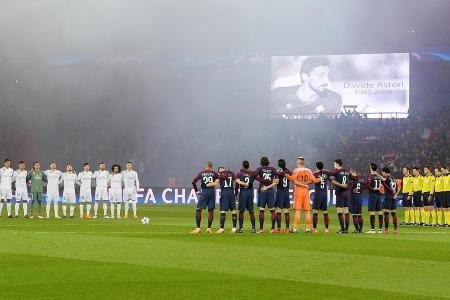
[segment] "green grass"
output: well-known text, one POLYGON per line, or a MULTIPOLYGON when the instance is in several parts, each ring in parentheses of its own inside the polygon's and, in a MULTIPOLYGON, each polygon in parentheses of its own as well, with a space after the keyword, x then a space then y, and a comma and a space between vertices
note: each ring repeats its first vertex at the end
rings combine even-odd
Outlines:
MULTIPOLYGON (((85 298, 128 299, 132 298, 151 299, 273 299, 320 299, 350 298, 359 299, 431 299, 450 298, 450 228, 434 228, 400 227, 400 235, 338 235, 334 233, 337 229, 336 214, 331 214, 331 233, 314 235, 251 235, 248 230, 243 235, 189 235, 194 226, 194 206, 139 206, 139 214, 151 217, 150 225, 143 225, 137 220, 112 220, 102 219, 92 220, 66 219, 56 220, 0 218, 0 298, 57 299, 85 298)), ((228 217, 226 226, 228 231, 232 222, 228 217)), ((366 215, 365 226, 367 230, 369 220, 366 215)), ((218 214, 213 225, 217 228, 218 214)), ((249 227, 247 214, 245 226, 249 227)))

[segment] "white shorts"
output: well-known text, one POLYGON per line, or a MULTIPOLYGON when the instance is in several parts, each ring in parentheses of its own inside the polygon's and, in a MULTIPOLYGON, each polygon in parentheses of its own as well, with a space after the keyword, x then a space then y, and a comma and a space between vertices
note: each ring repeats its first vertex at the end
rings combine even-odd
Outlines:
POLYGON ((15 198, 16 202, 25 201, 29 201, 29 195, 27 190, 16 190, 15 193, 15 198))
POLYGON ((63 203, 75 204, 76 202, 76 195, 74 194, 63 194, 63 203))
POLYGON ((0 189, 0 199, 5 200, 10 199, 8 200, 12 199, 12 190, 10 189, 2 189, 4 188, 0 189))
POLYGON ((108 189, 105 187, 97 187, 95 191, 95 200, 97 201, 101 200, 108 201, 108 189))
POLYGON ((59 191, 53 191, 49 190, 51 191, 47 191, 47 195, 46 199, 47 203, 51 203, 53 201, 54 203, 58 203, 59 199, 59 191))
POLYGON ((109 194, 109 198, 111 202, 112 203, 121 203, 122 201, 122 190, 111 190, 110 188, 109 194))
POLYGON ((137 196, 136 189, 131 189, 127 188, 123 190, 123 199, 124 201, 133 202, 137 202, 137 196))
POLYGON ((90 189, 88 190, 80 190, 80 203, 83 203, 88 202, 86 203, 92 202, 92 194, 90 189))

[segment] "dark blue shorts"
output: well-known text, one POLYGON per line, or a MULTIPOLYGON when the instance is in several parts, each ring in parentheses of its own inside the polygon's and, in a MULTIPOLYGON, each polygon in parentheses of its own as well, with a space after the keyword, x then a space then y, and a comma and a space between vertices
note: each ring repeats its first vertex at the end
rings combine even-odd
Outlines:
POLYGON ((382 203, 380 194, 369 192, 368 207, 368 211, 381 211, 382 209, 382 203))
POLYGON ((428 192, 424 192, 423 194, 422 192, 423 198, 424 206, 434 206, 434 203, 433 194, 430 201, 429 199, 430 193, 428 192))
POLYGON ((447 192, 442 192, 442 196, 441 203, 442 208, 449 208, 450 206, 450 191, 445 191, 447 192))
POLYGON ((412 196, 408 201, 408 194, 403 194, 402 197, 402 206, 405 207, 412 207, 412 196))
POLYGON ((434 195, 434 203, 436 208, 442 208, 442 197, 444 193, 442 192, 435 192, 434 195))
POLYGON ((290 201, 289 192, 287 191, 277 191, 276 194, 276 207, 278 208, 285 209, 289 209, 290 207, 290 201))
POLYGON ((327 191, 316 191, 314 194, 312 209, 315 210, 327 211, 327 206, 328 202, 327 195, 327 191))
POLYGON ((234 194, 231 190, 231 192, 222 192, 220 198, 219 202, 220 204, 220 211, 232 211, 236 209, 236 203, 234 194))
POLYGON ((396 208, 396 199, 390 196, 383 198, 382 208, 385 210, 395 210, 396 208))
POLYGON ((422 195, 422 193, 420 192, 414 192, 413 195, 413 203, 414 207, 423 207, 424 205, 424 204, 421 197, 422 195))
POLYGON ((350 213, 353 214, 358 215, 362 214, 362 198, 361 194, 352 194, 350 204, 350 213))
POLYGON ((345 207, 349 207, 349 192, 347 191, 345 191, 339 194, 336 194, 336 207, 340 207, 341 208, 345 207))
POLYGON ((250 212, 254 211, 253 192, 253 190, 251 189, 247 190, 245 189, 241 189, 239 193, 239 201, 238 208, 240 211, 244 211, 247 210, 250 212))
POLYGON ((275 201, 273 188, 268 190, 264 191, 258 191, 258 207, 263 208, 267 207, 266 206, 270 209, 273 209, 275 206, 275 201))
POLYGON ((215 190, 210 191, 206 191, 204 190, 199 196, 198 204, 197 205, 197 209, 204 210, 207 206, 208 210, 214 210, 215 208, 215 190))

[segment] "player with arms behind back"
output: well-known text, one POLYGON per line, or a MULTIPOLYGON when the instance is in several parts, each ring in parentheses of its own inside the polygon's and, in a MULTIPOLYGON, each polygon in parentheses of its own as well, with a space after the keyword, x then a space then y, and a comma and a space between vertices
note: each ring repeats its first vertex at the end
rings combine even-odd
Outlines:
POLYGON ((46 213, 46 218, 50 218, 51 203, 53 203, 55 218, 59 218, 58 206, 59 196, 60 198, 59 189, 60 179, 62 175, 62 172, 56 169, 56 163, 51 161, 49 170, 44 171, 44 176, 45 174, 47 182, 46 213))
POLYGON ((66 172, 61 175, 60 183, 63 183, 63 206, 62 204, 63 215, 64 219, 66 216, 67 208, 67 204, 71 205, 70 206, 70 218, 74 218, 74 206, 76 202, 75 185, 77 178, 77 174, 73 170, 72 166, 70 163, 66 165, 66 172))
POLYGON ((401 186, 402 194, 402 205, 404 208, 404 222, 401 223, 401 225, 412 225, 415 219, 414 212, 412 207, 413 185, 413 178, 410 174, 410 168, 406 166, 402 168, 403 178, 401 183, 402 187, 401 186))
MULTIPOLYGON (((133 218, 138 218, 137 213, 137 192, 139 188, 139 180, 137 172, 133 169, 131 161, 128 161, 126 165, 126 170, 122 172, 124 182, 123 199, 125 203, 125 211, 124 218, 128 218, 129 203, 131 203, 133 212, 133 218)), ((120 212, 120 206, 117 211, 120 212)))
POLYGON ((109 173, 106 169, 106 165, 104 162, 100 162, 99 166, 99 170, 93 173, 92 178, 96 180, 95 196, 94 213, 93 219, 97 218, 98 208, 100 202, 102 201, 104 218, 110 218, 107 214, 109 198, 108 200, 108 185, 107 187, 109 177, 109 173))
POLYGON ((92 192, 91 188, 92 184, 92 173, 90 170, 90 163, 84 163, 83 167, 83 171, 78 174, 77 179, 78 183, 80 186, 80 204, 79 208, 80 212, 80 219, 85 217, 89 219, 91 218, 90 212, 91 210, 92 196, 92 192), (84 203, 86 203, 86 214, 84 217, 84 203))
POLYGON ((4 159, 4 166, 0 170, 0 206, 0 216, 1 216, 3 208, 4 203, 6 203, 7 210, 7 214, 8 218, 12 218, 11 211, 12 188, 12 183, 14 171, 11 167, 11 161, 8 159, 4 159))
POLYGON ((254 208, 253 195, 253 183, 255 179, 255 173, 249 170, 250 165, 248 161, 244 160, 242 164, 242 169, 237 173, 236 177, 235 194, 238 195, 239 203, 238 202, 239 218, 239 229, 238 233, 243 233, 244 212, 247 210, 249 214, 250 219, 252 228, 250 233, 256 233, 255 222, 254 208))
POLYGON ((361 178, 355 169, 350 169, 350 173, 355 177, 359 177, 359 180, 351 180, 350 207, 350 212, 352 215, 353 223, 355 227, 355 231, 352 233, 362 233, 363 224, 362 205, 362 192, 364 188, 365 184, 365 179, 361 178))
POLYGON ((198 203, 197 203, 195 219, 196 219, 196 228, 190 233, 197 234, 201 233, 201 224, 202 210, 206 208, 208 209, 208 226, 206 232, 208 234, 212 233, 211 227, 213 220, 213 214, 215 207, 215 191, 214 187, 219 183, 219 174, 213 170, 213 166, 212 162, 207 162, 205 168, 196 175, 193 180, 192 183, 194 189, 199 196, 198 203), (200 180, 201 182, 201 189, 199 190, 196 183, 200 180))
POLYGON ((121 171, 121 166, 117 164, 114 164, 111 169, 111 172, 108 179, 108 186, 110 187, 109 191, 109 195, 111 214, 111 218, 114 218, 115 214, 115 206, 117 206, 117 218, 121 218, 120 214, 121 212, 121 206, 123 194, 122 185, 123 181, 123 177, 121 171))
POLYGON ((327 184, 330 179, 329 175, 321 172, 324 168, 323 162, 319 161, 320 162, 316 162, 316 171, 312 174, 317 178, 321 180, 315 184, 315 188, 313 202, 312 206, 313 212, 313 233, 315 234, 317 233, 318 215, 319 210, 323 211, 324 225, 325 229, 325 233, 329 233, 329 219, 327 206, 328 202, 327 191, 327 184))
POLYGON ((13 181, 15 181, 15 217, 18 218, 19 214, 20 203, 22 203, 23 209, 24 218, 28 218, 28 205, 29 197, 27 187, 27 181, 28 173, 25 167, 25 163, 22 161, 20 161, 18 170, 14 171, 13 177, 13 181))

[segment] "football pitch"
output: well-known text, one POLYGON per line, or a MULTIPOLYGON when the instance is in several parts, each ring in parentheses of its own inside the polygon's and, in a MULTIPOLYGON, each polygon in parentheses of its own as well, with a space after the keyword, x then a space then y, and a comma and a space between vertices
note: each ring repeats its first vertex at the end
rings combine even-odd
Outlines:
MULTIPOLYGON (((230 235, 231 217, 227 217, 226 235, 188 234, 194 227, 194 206, 140 205, 138 215, 150 217, 150 224, 144 226, 139 220, 97 219, 7 219, 4 214, 0 219, 0 257, 1 287, 0 298, 54 299, 97 298, 122 299, 255 299, 320 299, 429 299, 450 298, 450 228, 400 227, 400 234, 377 235, 359 234, 337 235, 338 226, 334 207, 330 208, 331 232, 327 235, 323 234, 322 216, 319 217, 319 235, 293 234, 250 234, 248 215, 245 216, 245 234, 230 235)), ((217 210, 212 229, 217 229, 219 218, 217 210)), ((266 214, 266 228, 270 227, 270 216, 266 214)), ((369 220, 366 214, 364 228, 368 229, 369 220)), ((207 218, 204 211, 202 222, 203 229, 207 218)), ((404 212, 399 211, 400 221, 404 212)))

